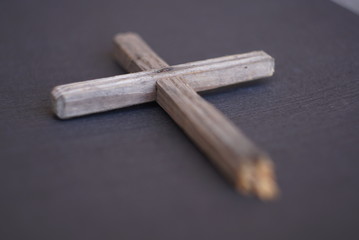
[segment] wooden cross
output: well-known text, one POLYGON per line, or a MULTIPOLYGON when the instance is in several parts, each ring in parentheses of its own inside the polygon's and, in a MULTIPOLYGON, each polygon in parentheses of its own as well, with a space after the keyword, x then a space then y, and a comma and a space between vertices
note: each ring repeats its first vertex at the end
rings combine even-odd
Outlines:
POLYGON ((211 160, 214 164, 240 192, 246 195, 255 195, 264 200, 276 198, 278 190, 274 177, 273 165, 268 155, 255 146, 240 130, 212 105, 199 96, 196 91, 202 91, 251 80, 271 76, 274 71, 274 59, 262 51, 253 52, 189 63, 171 67, 158 56, 137 34, 131 33, 117 34, 114 39, 116 60, 129 72, 139 72, 137 73, 129 74, 63 85, 55 87, 52 92, 53 108, 58 117, 64 119, 123 107, 155 100, 173 119, 211 160))

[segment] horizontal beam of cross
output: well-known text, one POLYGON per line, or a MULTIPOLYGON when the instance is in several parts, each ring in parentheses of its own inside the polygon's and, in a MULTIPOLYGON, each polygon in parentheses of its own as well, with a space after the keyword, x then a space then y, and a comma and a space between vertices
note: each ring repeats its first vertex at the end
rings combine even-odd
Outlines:
MULTIPOLYGON (((189 85, 196 91, 203 91, 213 89, 266 77, 272 76, 274 71, 274 59, 263 51, 255 51, 248 53, 228 56, 199 61, 153 70, 86 81, 58 86, 53 89, 52 94, 52 98, 54 111, 59 118, 65 119, 129 106, 147 102, 154 101, 156 97, 156 82, 160 79, 172 77, 186 77, 189 85)), ((116 56, 121 51, 116 47, 116 56)))

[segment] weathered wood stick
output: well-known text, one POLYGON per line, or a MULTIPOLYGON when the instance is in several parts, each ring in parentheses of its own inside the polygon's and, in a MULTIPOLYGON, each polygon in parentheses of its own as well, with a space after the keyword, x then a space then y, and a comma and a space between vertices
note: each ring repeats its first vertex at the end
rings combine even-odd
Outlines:
MULTIPOLYGON (((223 57, 200 61, 162 68, 163 65, 153 62, 153 68, 145 68, 149 71, 80 82, 58 86, 53 89, 52 93, 53 109, 57 116, 64 119, 129 106, 146 102, 154 101, 156 96, 156 82, 162 78, 185 76, 190 86, 197 91, 204 91, 238 83, 271 76, 274 71, 274 59, 261 50, 249 53, 223 57)), ((122 35, 118 35, 115 39, 116 46, 115 53, 116 57, 124 63, 123 67, 131 72, 140 70, 135 63, 131 59, 139 59, 134 55, 124 56, 125 52, 120 47, 136 47, 137 44, 123 46, 122 35)), ((131 54, 135 52, 146 54, 151 54, 145 49, 139 49, 133 48, 131 54)), ((148 63, 140 61, 139 66, 143 67, 148 63)), ((136 39, 128 35, 129 41, 136 41, 136 39)))
MULTIPOLYGON (((235 186, 235 188, 245 194, 252 194, 257 196, 262 199, 274 199, 277 195, 278 189, 274 179, 274 175, 273 164, 267 155, 256 147, 252 142, 221 113, 214 107, 198 95, 194 89, 190 86, 189 82, 185 76, 169 76, 157 80, 157 96, 156 100, 161 106, 225 175, 235 186)), ((152 68, 161 68, 165 69, 169 66, 151 49, 147 45, 138 35, 131 33, 116 35, 115 41, 117 47, 117 60, 129 71, 133 71, 148 70, 152 68)))

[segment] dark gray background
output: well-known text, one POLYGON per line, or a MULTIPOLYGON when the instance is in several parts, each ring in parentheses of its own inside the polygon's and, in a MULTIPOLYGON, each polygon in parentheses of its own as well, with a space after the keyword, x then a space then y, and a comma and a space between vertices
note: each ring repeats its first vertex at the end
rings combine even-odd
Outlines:
POLYGON ((154 1, 0 1, 0 235, 0 239, 289 239, 359 239, 359 19, 357 15, 333 3, 325 1, 237 1, 158 0, 154 1), (52 115, 49 95, 52 88, 57 85, 125 73, 111 57, 113 34, 126 31, 137 31, 170 65, 262 49, 276 58, 276 74, 268 79, 208 93, 204 97, 217 107, 258 144, 269 152, 275 162, 282 195, 278 202, 266 203, 236 194, 204 156, 189 140, 160 107, 153 103, 65 121, 58 120, 52 115))

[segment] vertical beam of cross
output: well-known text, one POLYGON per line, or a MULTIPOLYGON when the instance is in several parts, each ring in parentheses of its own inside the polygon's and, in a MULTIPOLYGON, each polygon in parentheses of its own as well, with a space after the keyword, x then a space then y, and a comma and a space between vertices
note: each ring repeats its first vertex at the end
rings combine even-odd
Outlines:
MULTIPOLYGON (((271 199, 277 197, 278 189, 274 179, 274 174, 273 165, 267 154, 262 151, 251 142, 241 131, 213 106, 202 98, 190 87, 185 78, 181 77, 160 78, 157 82, 157 94, 156 101, 173 119, 224 174, 234 185, 236 189, 247 195, 252 194, 257 196, 262 199, 271 199)), ((116 48, 116 57, 119 62, 127 71, 132 72, 154 69, 162 69, 159 71, 171 71, 171 67, 156 54, 138 35, 131 33, 117 35, 114 40, 116 48)))

